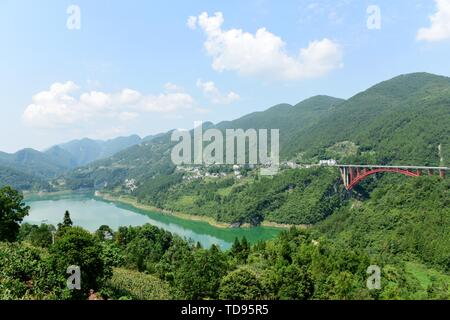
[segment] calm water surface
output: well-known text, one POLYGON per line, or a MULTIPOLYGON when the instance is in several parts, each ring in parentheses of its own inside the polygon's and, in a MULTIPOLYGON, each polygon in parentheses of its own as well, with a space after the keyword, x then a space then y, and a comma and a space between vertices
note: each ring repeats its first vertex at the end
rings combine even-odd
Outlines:
POLYGON ((26 203, 31 207, 30 214, 23 221, 35 224, 47 223, 56 225, 61 222, 65 211, 69 209, 74 225, 80 226, 90 231, 95 231, 102 225, 107 225, 116 230, 121 226, 138 226, 148 223, 166 230, 187 239, 200 242, 202 246, 208 248, 213 244, 219 245, 223 249, 228 249, 236 237, 240 238, 244 236, 252 243, 273 238, 281 231, 277 228, 261 227, 246 229, 225 229, 212 226, 205 222, 192 221, 170 216, 163 215, 159 213, 135 208, 129 205, 110 202, 97 198, 89 194, 65 194, 67 195, 33 196, 26 198, 26 203))

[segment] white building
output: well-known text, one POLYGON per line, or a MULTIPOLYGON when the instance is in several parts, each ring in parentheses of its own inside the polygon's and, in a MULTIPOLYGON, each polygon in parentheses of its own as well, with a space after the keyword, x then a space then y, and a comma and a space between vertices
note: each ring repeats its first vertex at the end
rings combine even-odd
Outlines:
POLYGON ((320 160, 319 163, 320 166, 335 166, 337 163, 337 161, 333 159, 328 159, 330 160, 320 160))

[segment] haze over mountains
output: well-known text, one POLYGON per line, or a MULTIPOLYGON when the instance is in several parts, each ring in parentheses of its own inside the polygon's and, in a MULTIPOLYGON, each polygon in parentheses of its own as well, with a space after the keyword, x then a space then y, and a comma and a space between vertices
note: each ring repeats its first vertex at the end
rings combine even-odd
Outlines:
POLYGON ((82 166, 97 160, 109 157, 118 152, 143 141, 151 140, 152 136, 147 137, 143 139, 136 135, 125 137, 120 137, 106 141, 87 139, 75 140, 62 144, 54 146, 42 152, 29 148, 20 150, 15 153, 11 154, 0 152, 0 185, 11 183, 21 189, 27 189, 33 186, 40 188, 44 188, 48 187, 46 180, 52 179, 71 169, 82 166))
MULTIPOLYGON (((221 122, 216 125, 208 124, 221 130, 229 128, 273 128, 280 129, 281 159, 307 163, 326 158, 333 158, 343 162, 352 162, 386 164, 448 165, 450 156, 450 78, 424 73, 415 73, 396 77, 374 86, 346 100, 325 96, 316 96, 305 100, 295 105, 281 104, 260 112, 253 113, 232 121, 221 122)), ((51 179, 74 168, 79 168, 66 177, 79 183, 73 183, 73 187, 92 187, 106 184, 110 186, 119 185, 126 179, 133 178, 143 183, 156 176, 171 174, 174 169, 169 157, 172 144, 169 132, 152 137, 142 138, 136 135, 104 141, 85 139, 73 141, 53 147, 43 152, 30 149, 25 149, 13 154, 0 153, 0 179, 7 171, 9 177, 22 174, 26 180, 35 179, 42 180, 51 179)))

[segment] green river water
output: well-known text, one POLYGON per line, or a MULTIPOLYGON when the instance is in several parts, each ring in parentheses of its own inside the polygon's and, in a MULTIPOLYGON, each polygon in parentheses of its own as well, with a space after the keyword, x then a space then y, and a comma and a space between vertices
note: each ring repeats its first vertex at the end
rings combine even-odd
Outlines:
POLYGON ((219 245, 223 249, 228 249, 236 237, 240 238, 244 236, 252 243, 273 238, 279 233, 281 229, 266 227, 244 228, 220 228, 212 226, 205 222, 187 220, 150 211, 139 209, 129 205, 102 200, 90 194, 66 194, 62 195, 28 196, 24 201, 31 207, 29 215, 23 221, 35 224, 46 223, 56 225, 62 221, 65 210, 69 210, 74 225, 80 226, 92 232, 96 230, 102 225, 109 225, 113 230, 117 230, 119 226, 136 226, 148 223, 195 242, 200 242, 204 248, 208 248, 213 244, 219 245))

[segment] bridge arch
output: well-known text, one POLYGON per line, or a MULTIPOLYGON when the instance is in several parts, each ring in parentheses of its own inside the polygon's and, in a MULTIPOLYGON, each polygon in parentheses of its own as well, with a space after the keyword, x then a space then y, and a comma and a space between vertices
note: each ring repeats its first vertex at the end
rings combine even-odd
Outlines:
POLYGON ((444 167, 424 167, 402 166, 379 166, 357 165, 336 165, 339 167, 344 184, 345 188, 349 191, 352 189, 362 181, 368 177, 377 173, 386 172, 392 173, 396 173, 411 177, 417 177, 421 176, 423 170, 427 170, 429 175, 433 175, 435 171, 438 171, 440 176, 443 178, 445 177, 445 172, 449 170, 450 168, 444 167))

